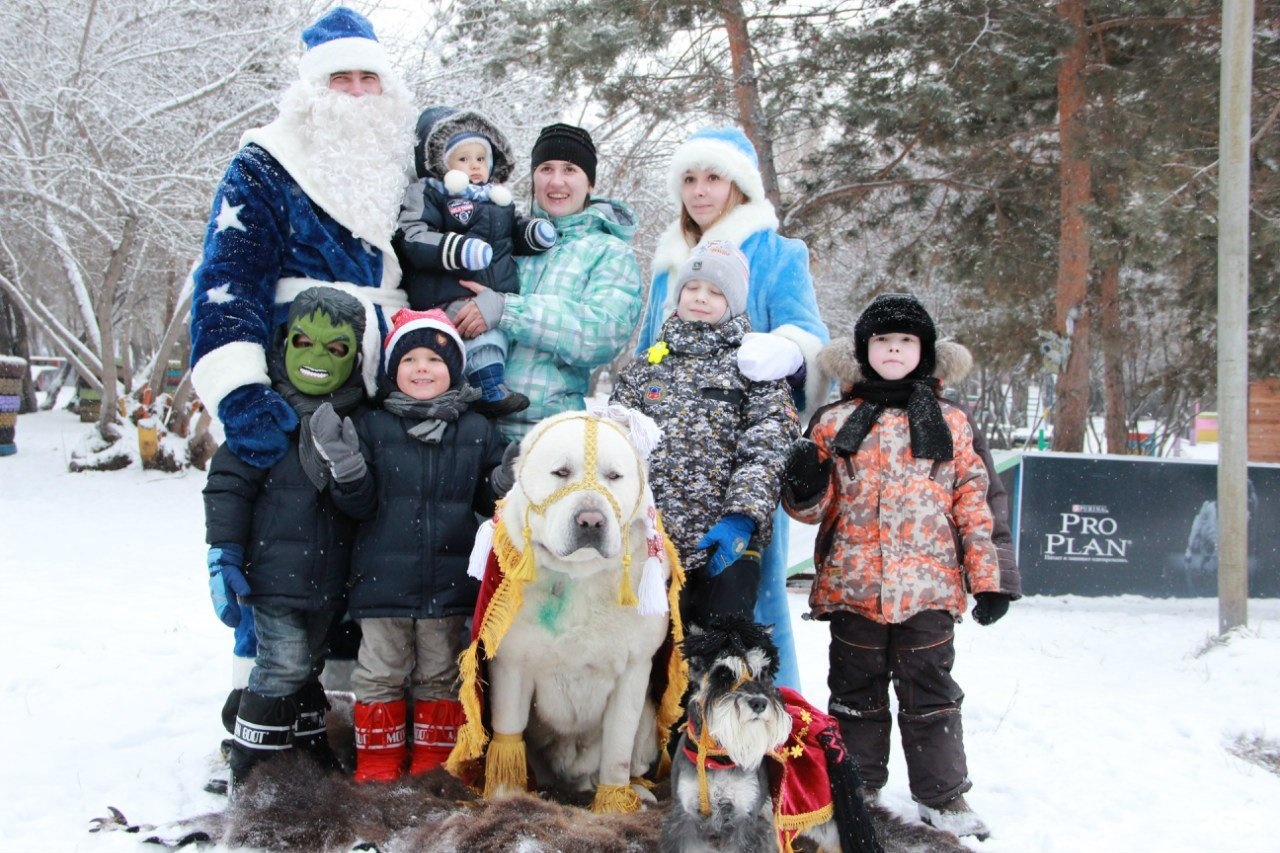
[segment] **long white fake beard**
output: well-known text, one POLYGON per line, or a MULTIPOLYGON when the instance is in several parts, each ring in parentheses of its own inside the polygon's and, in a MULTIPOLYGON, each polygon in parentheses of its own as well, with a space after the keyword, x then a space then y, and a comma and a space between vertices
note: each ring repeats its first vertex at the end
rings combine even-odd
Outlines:
POLYGON ((309 185, 315 188, 327 211, 351 230, 355 236, 374 242, 386 241, 394 230, 397 216, 412 165, 414 109, 406 89, 398 85, 387 86, 381 96, 354 97, 319 85, 299 81, 293 84, 281 100, 281 116, 294 122, 307 155, 305 176, 309 185))

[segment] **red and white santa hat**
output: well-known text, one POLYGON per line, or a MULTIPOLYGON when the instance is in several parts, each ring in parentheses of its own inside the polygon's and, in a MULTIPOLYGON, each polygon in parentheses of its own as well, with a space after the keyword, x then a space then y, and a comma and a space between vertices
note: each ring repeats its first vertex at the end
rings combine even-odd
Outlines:
POLYGON ((418 347, 425 347, 439 354, 448 367, 452 385, 457 385, 462 379, 465 366, 465 348, 460 334, 444 312, 438 309, 420 311, 404 308, 391 317, 392 327, 383 345, 385 371, 390 377, 394 375, 401 359, 411 350, 418 347))

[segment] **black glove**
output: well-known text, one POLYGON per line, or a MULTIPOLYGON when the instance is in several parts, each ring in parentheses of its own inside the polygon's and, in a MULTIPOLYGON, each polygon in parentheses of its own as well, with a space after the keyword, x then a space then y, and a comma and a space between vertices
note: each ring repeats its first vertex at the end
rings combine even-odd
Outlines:
POLYGON ((995 623, 1007 613, 1012 597, 1007 594, 999 592, 980 592, 975 594, 976 603, 972 612, 974 620, 980 625, 986 626, 995 623))
POLYGON ((519 454, 519 441, 513 441, 506 448, 500 466, 494 468, 490 476, 490 483, 498 497, 505 497, 515 483, 515 462, 519 454))
POLYGON ((783 475, 784 483, 796 500, 805 501, 817 495, 825 489, 828 483, 833 463, 832 458, 820 459, 819 447, 809 438, 800 438, 793 443, 790 449, 783 475))

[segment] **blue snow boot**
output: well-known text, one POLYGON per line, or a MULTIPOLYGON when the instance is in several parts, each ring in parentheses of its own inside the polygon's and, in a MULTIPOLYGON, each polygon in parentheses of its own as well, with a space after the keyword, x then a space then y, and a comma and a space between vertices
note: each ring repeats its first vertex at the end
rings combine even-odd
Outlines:
POLYGON ((479 387, 482 393, 482 399, 473 404, 472 408, 480 414, 493 418, 504 417, 521 411, 527 408, 531 402, 526 396, 510 390, 505 384, 504 364, 496 363, 479 369, 468 375, 469 382, 479 387))

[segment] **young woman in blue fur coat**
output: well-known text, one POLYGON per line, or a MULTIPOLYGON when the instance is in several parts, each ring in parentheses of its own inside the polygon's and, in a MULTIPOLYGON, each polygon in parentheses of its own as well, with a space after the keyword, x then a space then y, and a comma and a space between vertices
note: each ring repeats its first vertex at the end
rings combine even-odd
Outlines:
MULTIPOLYGON (((639 339, 639 352, 643 352, 658 339, 663 322, 674 312, 679 292, 669 286, 677 270, 697 244, 720 239, 739 247, 749 260, 750 274, 747 313, 755 333, 743 342, 739 361, 744 374, 759 382, 786 377, 791 382, 803 425, 812 411, 825 402, 829 381, 815 360, 830 336, 819 315, 805 243, 778 234, 778 217, 766 196, 755 150, 745 134, 735 127, 698 130, 675 151, 669 171, 671 195, 679 206, 679 216, 660 237, 653 263, 654 277, 639 339)), ((785 591, 788 550, 787 522, 780 508, 775 515, 775 538, 762 556, 761 582, 756 613, 758 621, 775 626, 773 636, 780 653, 779 683, 799 690, 800 686, 785 591)))

